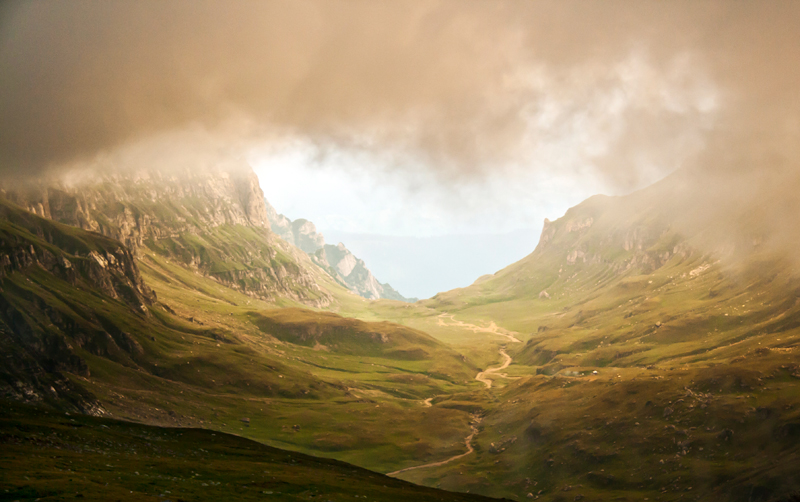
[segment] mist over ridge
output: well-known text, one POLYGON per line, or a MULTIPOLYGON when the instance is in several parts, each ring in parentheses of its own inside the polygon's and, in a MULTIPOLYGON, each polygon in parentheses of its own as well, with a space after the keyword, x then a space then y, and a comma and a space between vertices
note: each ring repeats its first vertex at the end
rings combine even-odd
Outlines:
POLYGON ((240 0, 75 0, 68 2, 0 1, 0 448, 3 500, 365 500, 387 502, 536 501, 797 502, 800 498, 800 12, 800 1, 660 0, 240 0))

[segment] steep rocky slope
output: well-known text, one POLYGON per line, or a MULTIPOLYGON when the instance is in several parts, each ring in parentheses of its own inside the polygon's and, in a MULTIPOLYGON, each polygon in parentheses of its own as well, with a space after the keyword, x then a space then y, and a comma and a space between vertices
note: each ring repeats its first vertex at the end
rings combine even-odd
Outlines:
POLYGON ((117 241, 38 217, 0 199, 0 336, 5 360, 0 370, 0 390, 5 396, 34 401, 62 401, 87 412, 96 412, 100 409, 93 397, 65 377, 64 372, 89 377, 89 365, 79 352, 88 352, 127 365, 144 356, 142 347, 116 315, 115 311, 124 311, 128 316, 142 320, 152 317, 148 308, 156 301, 155 295, 143 282, 133 255, 117 241))
POLYGON ((266 204, 256 176, 248 166, 236 167, 202 167, 164 172, 146 169, 46 180, 24 186, 5 187, 5 197, 43 217, 118 239, 138 255, 144 247, 176 260, 226 285, 265 299, 289 298, 311 306, 330 305, 331 297, 315 280, 310 262, 283 248, 270 231, 266 204))
POLYGON ((367 267, 364 261, 358 258, 349 251, 343 243, 336 245, 326 244, 323 235, 317 232, 315 225, 306 219, 291 220, 284 215, 279 213, 266 201, 267 214, 272 230, 287 242, 308 253, 314 262, 331 275, 338 283, 364 298, 371 299, 388 299, 414 303, 418 298, 405 298, 387 283, 380 283, 367 267))
POLYGON ((406 298, 387 283, 380 283, 366 266, 365 262, 354 255, 341 243, 335 246, 328 244, 319 249, 311 256, 312 260, 325 270, 340 283, 352 291, 367 299, 387 299, 413 303, 419 299, 415 298, 406 298))
MULTIPOLYGON (((411 494, 437 500, 482 500, 480 496, 454 494, 416 486, 348 465, 264 446, 264 442, 296 450, 341 458, 387 472, 416 451, 446 446, 461 434, 466 414, 454 409, 428 413, 415 404, 425 395, 446 393, 477 371, 457 353, 423 333, 390 323, 367 323, 331 314, 298 309, 278 309, 194 272, 143 245, 138 259, 120 242, 100 234, 42 218, 0 198, 0 344, 5 362, 0 366, 0 409, 4 410, 0 440, 8 454, 2 458, 6 495, 14 498, 79 496, 88 500, 105 500, 111 492, 118 498, 135 500, 166 492, 151 485, 140 486, 139 476, 163 479, 163 468, 179 459, 201 454, 206 465, 213 450, 214 472, 231 468, 239 474, 227 480, 238 485, 244 476, 262 475, 266 466, 271 474, 252 497, 263 498, 263 493, 305 498, 313 478, 312 493, 338 497, 368 494, 382 499, 403 501, 411 494), (98 421, 73 412, 127 419, 98 421), (177 426, 181 429, 153 428, 131 422, 177 426), (74 457, 75 464, 63 470, 64 453, 74 457), (303 343, 309 333, 325 345, 303 343), (412 445, 398 442, 395 436, 416 438, 412 445), (76 484, 78 471, 93 479, 76 484), (124 482, 117 474, 134 473, 136 477, 124 482), (66 477, 57 480, 44 472, 62 472, 66 477), (18 401, 36 404, 38 408, 19 407, 18 401), (107 482, 98 485, 96 477, 108 474, 107 482), (112 476, 108 462, 122 469, 112 476), (164 434, 175 440, 164 449, 164 434), (145 280, 159 290, 158 298, 145 280), (252 461, 242 462, 248 450, 252 461), (261 444, 240 437, 256 438, 261 444)), ((174 476, 165 482, 170 491, 199 499, 209 498, 211 478, 177 489, 174 476)), ((197 467, 183 467, 174 474, 194 481, 197 467)))

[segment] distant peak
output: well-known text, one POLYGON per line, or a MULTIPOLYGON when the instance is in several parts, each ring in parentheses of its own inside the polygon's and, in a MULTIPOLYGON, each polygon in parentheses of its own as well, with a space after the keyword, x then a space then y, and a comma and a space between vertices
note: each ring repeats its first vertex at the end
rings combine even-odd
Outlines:
POLYGON ((388 284, 380 283, 366 266, 365 262, 357 257, 341 241, 336 245, 326 244, 322 235, 316 231, 315 224, 303 218, 292 221, 280 214, 267 202, 266 205, 272 231, 289 243, 310 255, 312 260, 339 283, 353 292, 367 299, 377 299, 384 298, 405 301, 416 301, 416 298, 405 298, 388 284))

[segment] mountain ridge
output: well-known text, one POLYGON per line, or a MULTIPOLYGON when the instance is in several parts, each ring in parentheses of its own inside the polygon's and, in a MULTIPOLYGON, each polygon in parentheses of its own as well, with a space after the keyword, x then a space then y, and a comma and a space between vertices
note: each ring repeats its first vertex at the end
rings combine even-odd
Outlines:
POLYGON ((265 198, 267 214, 273 232, 308 254, 314 262, 333 277, 337 282, 360 296, 369 299, 388 299, 412 303, 419 300, 415 298, 406 298, 387 283, 380 283, 368 268, 363 260, 355 256, 341 242, 336 245, 327 244, 322 234, 318 233, 314 224, 306 219, 291 220, 283 214, 279 214, 265 198))
POLYGON ((245 293, 274 301, 282 296, 310 306, 323 307, 331 304, 334 297, 317 283, 311 262, 282 247, 271 231, 262 191, 255 173, 246 165, 231 167, 227 165, 161 172, 157 170, 141 169, 69 179, 46 179, 24 185, 3 187, 3 196, 40 216, 118 239, 138 255, 146 248, 184 263, 191 268, 245 293))
POLYGON ((498 404, 486 411, 475 457, 429 473, 410 471, 405 479, 463 487, 496 495, 564 500, 564 491, 575 491, 575 497, 603 500, 615 495, 622 500, 678 500, 692 493, 692 499, 757 500, 791 500, 800 489, 794 469, 787 466, 800 450, 795 429, 798 419, 797 353, 800 348, 800 269, 790 247, 792 229, 781 228, 782 218, 764 223, 776 208, 794 207, 795 193, 783 198, 761 188, 777 180, 756 184, 736 200, 726 200, 720 179, 716 193, 705 193, 710 174, 683 171, 627 196, 594 196, 569 209, 561 218, 545 222, 540 242, 528 256, 467 287, 441 293, 419 304, 438 312, 437 324, 444 318, 487 331, 496 325, 513 332, 524 343, 499 345, 513 360, 502 375, 492 378, 498 404), (463 470, 491 473, 492 482, 464 481, 463 470))
MULTIPOLYGON (((413 404, 430 393, 443 394, 461 385, 478 369, 461 355, 423 332, 387 322, 370 322, 299 308, 282 308, 229 287, 145 245, 137 258, 121 243, 103 235, 42 218, 2 200, 0 261, 6 264, 0 277, 0 345, 11 361, 0 368, 1 398, 45 405, 48 409, 99 415, 163 426, 193 426, 240 433, 274 446, 335 457, 390 472, 397 467, 397 458, 409 461, 412 452, 442 447, 460 434, 466 418, 462 411, 443 409, 429 414, 413 404), (415 434, 420 442, 397 447, 393 436, 415 434), (349 418, 355 412, 366 421, 354 430, 349 418), (393 433, 387 434, 379 426, 393 416, 393 433), (321 344, 303 342, 307 333, 319 334, 321 344), (317 419, 325 414, 342 418, 335 424, 317 419), (124 293, 137 286, 147 298, 124 293), (427 431, 415 431, 420 422, 428 424, 427 431), (234 426, 246 422, 247 432, 234 426)), ((343 298, 355 305, 367 303, 349 292, 343 298)))
MULTIPOLYGON (((341 289, 304 251, 279 239, 268 242, 276 255, 301 268, 335 297, 334 313, 309 310, 287 296, 272 303, 215 279, 213 271, 247 270, 245 263, 230 260, 264 238, 263 227, 225 223, 193 233, 144 242, 135 260, 146 283, 156 294, 145 312, 119 294, 93 283, 92 275, 72 285, 57 258, 74 242, 86 244, 70 262, 101 268, 91 246, 125 247, 103 235, 47 221, 8 204, 8 274, 0 279, 0 297, 33 320, 33 334, 68 335, 74 351, 87 365, 63 366, 60 387, 41 377, 47 370, 24 374, 28 386, 14 392, 16 375, 4 375, 7 391, 21 401, 49 395, 48 384, 74 409, 162 425, 196 426, 234 433, 303 452, 326 454, 431 486, 516 498, 626 500, 683 498, 774 501, 800 491, 792 469, 800 448, 797 351, 800 347, 800 277, 795 260, 775 254, 767 231, 759 225, 745 226, 726 240, 708 238, 730 227, 705 227, 716 220, 701 214, 690 225, 684 220, 704 205, 675 190, 686 180, 677 176, 627 196, 590 198, 543 226, 541 241, 527 257, 475 283, 414 304, 366 301, 341 289), (68 332, 53 320, 49 305, 80 328, 68 332), (35 247, 58 247, 48 258, 35 247), (182 246, 204 241, 186 255, 182 246), (27 222, 25 239, 13 236, 27 222), (218 267, 203 273, 202 263, 218 267)), ((0 327, 0 340, 17 354, 22 343, 6 334, 25 334, 12 322, 0 327)), ((355 259, 340 260, 343 273, 357 269, 355 259)), ((297 225, 313 238, 307 221, 297 225)), ((745 204, 728 222, 749 211, 745 204)), ((33 354, 40 367, 47 356, 33 354)))

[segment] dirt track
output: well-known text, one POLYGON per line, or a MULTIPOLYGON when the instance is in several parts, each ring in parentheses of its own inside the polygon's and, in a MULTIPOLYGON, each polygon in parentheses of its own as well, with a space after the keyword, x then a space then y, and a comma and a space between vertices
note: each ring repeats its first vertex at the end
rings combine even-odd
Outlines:
MULTIPOLYGON (((504 348, 500 348, 499 352, 505 359, 502 365, 492 368, 488 368, 484 371, 480 372, 476 375, 475 380, 479 381, 485 384, 487 388, 492 388, 492 381, 486 375, 493 374, 506 368, 511 364, 512 358, 506 353, 504 348)), ((498 376, 506 377, 505 373, 498 376)))
MULTIPOLYGON (((456 321, 453 315, 444 313, 439 316, 438 323, 442 326, 453 326, 468 329, 474 332, 484 332, 501 336, 508 338, 511 343, 521 343, 521 341, 514 336, 516 332, 509 331, 499 327, 492 321, 487 327, 482 327, 460 321, 456 321), (448 317, 452 322, 448 324, 443 320, 448 317)), ((479 416, 472 415, 471 432, 465 439, 466 452, 460 454, 441 461, 401 469, 387 474, 393 476, 407 471, 444 465, 473 453, 474 449, 471 443, 478 431, 477 427, 481 420, 479 416)), ((485 384, 487 388, 492 388, 492 382, 487 375, 496 373, 508 367, 512 363, 512 358, 508 355, 503 347, 498 351, 504 357, 504 362, 499 366, 481 371, 476 375, 475 380, 479 381, 485 384)), ((432 401, 436 396, 423 400, 423 406, 428 407, 432 406, 432 401)), ((498 376, 506 377, 506 375, 502 374, 498 376)))
POLYGON ((466 452, 456 455, 442 461, 425 464, 402 469, 386 474, 389 476, 393 476, 407 471, 444 465, 473 453, 474 449, 472 445, 472 440, 478 431, 478 425, 481 419, 476 415, 472 415, 472 423, 470 424, 471 432, 465 439, 466 452))

